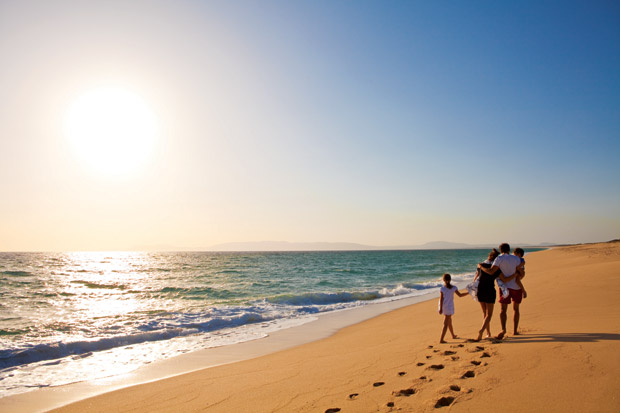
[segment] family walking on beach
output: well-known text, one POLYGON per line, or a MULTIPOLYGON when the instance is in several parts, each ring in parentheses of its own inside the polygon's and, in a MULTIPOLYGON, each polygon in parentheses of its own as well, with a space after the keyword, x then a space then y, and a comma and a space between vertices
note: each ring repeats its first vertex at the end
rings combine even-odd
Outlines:
MULTIPOLYGON (((476 275, 472 284, 468 285, 468 290, 481 305, 483 316, 483 323, 475 341, 480 341, 486 330, 486 338, 491 338, 490 324, 497 295, 495 285, 497 283, 500 294, 499 302, 501 306, 500 319, 502 329, 496 339, 503 339, 506 334, 507 313, 509 304, 513 303, 514 319, 514 335, 518 335, 518 327, 520 319, 519 307, 522 299, 528 296, 521 281, 525 275, 525 269, 524 250, 516 247, 511 255, 510 250, 510 244, 502 243, 499 247, 499 252, 494 248, 489 254, 488 259, 478 265, 476 275)), ((451 274, 444 274, 443 279, 445 285, 440 288, 439 314, 444 315, 444 322, 440 342, 445 343, 444 339, 448 329, 454 339, 458 338, 453 332, 452 317, 455 311, 454 306, 454 295, 461 297, 469 294, 465 292, 460 292, 456 286, 451 285, 451 274)))

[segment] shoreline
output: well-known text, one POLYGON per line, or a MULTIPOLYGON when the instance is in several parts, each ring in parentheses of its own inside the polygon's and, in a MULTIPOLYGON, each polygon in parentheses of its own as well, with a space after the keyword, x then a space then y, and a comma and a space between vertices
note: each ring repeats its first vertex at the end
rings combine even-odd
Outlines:
MULTIPOLYGON (((62 407, 92 397, 133 386, 152 382, 219 366, 248 360, 327 338, 344 328, 354 325, 395 310, 438 298, 440 292, 437 290, 421 295, 400 298, 317 314, 314 319, 299 325, 275 331, 262 338, 222 346, 203 349, 190 352, 142 366, 131 372, 126 374, 38 389, 0 398, 0 409, 8 411, 31 412, 43 412, 62 407)), ((462 290, 470 280, 465 280, 455 284, 462 290)))
MULTIPOLYGON (((480 306, 468 297, 456 299, 455 331, 460 337, 439 345, 441 318, 432 299, 394 309, 324 333, 326 337, 300 345, 294 344, 239 362, 232 362, 106 393, 58 408, 62 412, 105 411, 185 411, 206 410, 218 412, 239 411, 326 411, 330 409, 359 412, 378 411, 436 411, 437 406, 448 405, 451 411, 483 410, 496 405, 507 411, 620 411, 620 355, 616 352, 620 338, 620 242, 562 247, 528 254, 524 282, 529 295, 522 305, 520 336, 509 335, 503 341, 487 340, 473 344, 465 339, 474 337, 481 324, 480 306)), ((496 305, 491 327, 493 335, 499 333, 499 305, 496 305)), ((512 310, 508 310, 508 332, 512 332, 512 310)), ((0 398, 0 408, 7 411, 17 411, 6 404, 0 398)), ((69 404, 68 395, 60 392, 57 399, 69 404)), ((252 343, 267 343, 267 338, 252 343)), ((49 404, 38 409, 51 408, 49 404)))

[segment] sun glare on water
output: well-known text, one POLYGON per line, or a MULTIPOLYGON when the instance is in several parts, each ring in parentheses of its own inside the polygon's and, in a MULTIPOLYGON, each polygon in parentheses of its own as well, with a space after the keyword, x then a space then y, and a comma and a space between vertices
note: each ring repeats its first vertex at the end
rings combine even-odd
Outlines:
POLYGON ((125 89, 113 87, 106 87, 93 90, 79 97, 69 108, 65 121, 65 132, 79 158, 89 166, 101 173, 114 176, 125 175, 134 171, 147 160, 153 148, 157 132, 157 125, 156 118, 143 100, 137 95, 125 89))

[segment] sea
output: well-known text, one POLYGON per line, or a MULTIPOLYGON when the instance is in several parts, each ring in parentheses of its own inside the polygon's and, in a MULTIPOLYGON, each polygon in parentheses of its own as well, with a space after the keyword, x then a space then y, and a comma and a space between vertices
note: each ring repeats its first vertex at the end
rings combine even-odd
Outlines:
POLYGON ((456 283, 473 278, 477 262, 485 260, 488 250, 467 250, 349 251, 311 252, 179 252, 157 253, 133 252, 0 253, 0 397, 26 392, 35 389, 127 374, 147 364, 196 350, 260 339, 275 331, 311 322, 323 313, 434 293, 441 285, 441 275, 451 273, 456 283))

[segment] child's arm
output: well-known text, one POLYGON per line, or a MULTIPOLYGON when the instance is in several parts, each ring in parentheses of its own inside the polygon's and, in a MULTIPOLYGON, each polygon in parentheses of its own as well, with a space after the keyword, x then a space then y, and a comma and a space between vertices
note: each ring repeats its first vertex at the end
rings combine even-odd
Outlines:
POLYGON ((443 314, 443 292, 440 292, 439 303, 439 314, 443 314))
POLYGON ((519 280, 525 277, 525 262, 522 262, 516 269, 518 275, 517 276, 517 280, 519 280))
POLYGON ((458 289, 454 292, 460 297, 466 296, 469 294, 466 292, 460 292, 458 289))

